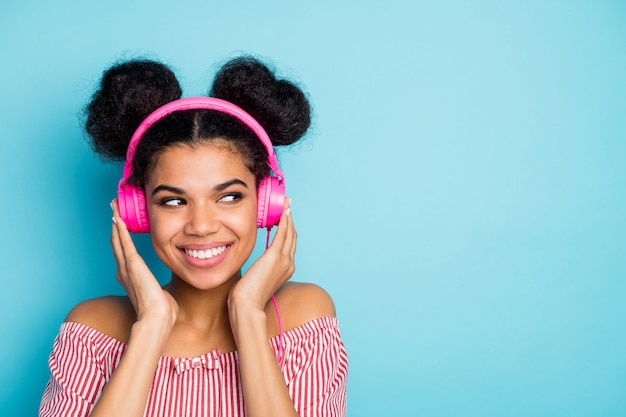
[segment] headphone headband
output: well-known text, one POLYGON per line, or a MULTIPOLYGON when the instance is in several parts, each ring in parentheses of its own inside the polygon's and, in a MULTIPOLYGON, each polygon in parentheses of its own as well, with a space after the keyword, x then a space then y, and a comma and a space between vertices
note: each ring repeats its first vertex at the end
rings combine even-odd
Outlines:
POLYGON ((268 152, 268 165, 276 176, 269 175, 260 180, 257 186, 257 227, 265 227, 270 228, 279 222, 283 210, 285 194, 284 173, 279 169, 277 159, 270 138, 260 124, 250 115, 239 107, 227 101, 210 97, 190 97, 176 100, 158 108, 145 118, 134 133, 128 146, 122 179, 118 182, 118 202, 120 210, 120 215, 128 227, 130 231, 137 233, 146 233, 150 231, 145 195, 142 187, 126 184, 132 173, 132 164, 139 142, 148 129, 158 121, 170 114, 177 111, 197 109, 215 110, 233 116, 252 130, 268 152))
POLYGON ((248 113, 241 108, 234 104, 222 99, 211 97, 198 96, 179 99, 166 104, 156 109, 143 120, 132 136, 127 150, 126 161, 125 159, 122 181, 125 183, 132 173, 132 162, 136 153, 136 149, 141 139, 148 129, 161 119, 172 113, 177 111, 201 109, 210 110, 214 110, 231 115, 243 123, 252 130, 264 146, 268 154, 268 164, 277 177, 282 181, 284 178, 284 173, 280 170, 271 140, 261 125, 248 113))

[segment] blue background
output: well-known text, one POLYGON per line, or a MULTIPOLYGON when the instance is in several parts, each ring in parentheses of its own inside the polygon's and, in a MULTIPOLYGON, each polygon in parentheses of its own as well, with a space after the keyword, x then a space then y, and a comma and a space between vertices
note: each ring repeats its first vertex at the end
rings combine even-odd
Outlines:
MULTIPOLYGON (((358 2, 109 0, 105 2, 4 0, 0 8, 0 170, 2 201, 0 252, 2 268, 0 370, 0 409, 5 416, 35 415, 48 374, 47 357, 60 322, 79 300, 119 292, 109 246, 110 208, 121 169, 101 163, 87 147, 78 117, 103 69, 119 58, 142 56, 162 59, 174 66, 188 96, 205 91, 219 62, 244 51, 272 59, 281 74, 303 82, 315 106, 315 126, 307 142, 281 155, 299 233, 296 280, 317 282, 333 295, 350 358, 349 416, 626 416, 626 3, 621 1, 418 1, 358 2)), ((162 280, 168 275, 151 252, 149 241, 144 235, 136 243, 162 280)))

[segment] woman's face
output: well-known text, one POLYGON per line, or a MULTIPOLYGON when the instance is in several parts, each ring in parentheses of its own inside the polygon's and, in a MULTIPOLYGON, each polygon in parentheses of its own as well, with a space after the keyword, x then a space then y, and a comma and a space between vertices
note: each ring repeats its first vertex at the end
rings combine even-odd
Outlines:
POLYGON ((257 231, 256 226, 257 201, 255 176, 245 165, 239 153, 225 141, 217 140, 196 146, 180 145, 169 147, 159 155, 145 185, 146 201, 150 223, 152 243, 158 256, 172 271, 176 276, 198 289, 215 288, 240 274, 240 269, 251 253, 255 244, 257 231))

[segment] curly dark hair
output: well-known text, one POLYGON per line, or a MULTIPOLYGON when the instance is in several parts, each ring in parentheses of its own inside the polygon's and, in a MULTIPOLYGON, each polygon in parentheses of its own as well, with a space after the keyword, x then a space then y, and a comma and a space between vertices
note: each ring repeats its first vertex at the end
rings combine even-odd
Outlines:
MULTIPOLYGON (((116 64, 105 71, 98 88, 86 108, 85 129, 89 136, 92 148, 103 158, 108 160, 123 161, 132 135, 142 121, 156 108, 181 97, 182 91, 173 71, 164 64, 153 60, 132 60, 116 64)), ((304 92, 292 82, 277 78, 267 65, 254 57, 244 56, 229 61, 219 70, 208 96, 224 99, 244 109, 260 123, 268 134, 274 146, 292 145, 304 135, 310 124, 310 104, 304 92)), ((225 140, 233 144, 242 156, 246 165, 256 177, 257 181, 268 175, 267 152, 254 133, 244 124, 232 116, 213 110, 186 110, 175 112, 158 121, 145 133, 137 147, 129 183, 140 186, 144 186, 158 156, 164 149, 177 144, 197 145, 216 139, 225 140)))

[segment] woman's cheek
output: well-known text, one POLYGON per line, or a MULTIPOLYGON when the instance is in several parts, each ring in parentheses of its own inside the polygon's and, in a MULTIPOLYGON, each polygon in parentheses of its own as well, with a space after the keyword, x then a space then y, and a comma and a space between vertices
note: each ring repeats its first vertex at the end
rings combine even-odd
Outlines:
POLYGON ((173 216, 167 216, 161 215, 158 210, 154 210, 150 218, 151 236, 155 249, 158 253, 162 253, 166 248, 172 246, 174 237, 181 231, 184 226, 184 222, 180 219, 173 216))

